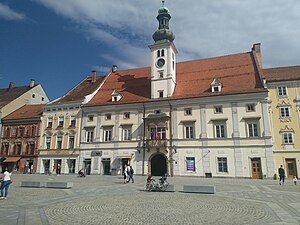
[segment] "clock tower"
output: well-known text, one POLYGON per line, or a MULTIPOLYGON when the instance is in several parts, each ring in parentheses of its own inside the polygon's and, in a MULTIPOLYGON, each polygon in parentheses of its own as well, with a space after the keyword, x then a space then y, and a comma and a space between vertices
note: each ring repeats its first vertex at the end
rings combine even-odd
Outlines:
POLYGON ((175 89, 176 81, 176 56, 177 50, 173 42, 175 38, 174 34, 169 28, 169 21, 171 18, 169 11, 164 5, 164 1, 162 1, 162 7, 158 11, 158 16, 156 17, 159 23, 158 29, 152 36, 155 42, 154 44, 149 46, 151 53, 151 99, 171 97, 175 89))

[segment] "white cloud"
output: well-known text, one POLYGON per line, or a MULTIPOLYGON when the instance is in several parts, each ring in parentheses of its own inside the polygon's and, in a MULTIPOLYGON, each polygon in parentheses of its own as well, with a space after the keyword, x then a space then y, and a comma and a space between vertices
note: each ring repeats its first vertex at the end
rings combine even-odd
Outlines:
POLYGON ((16 12, 9 8, 8 6, 1 3, 0 4, 0 19, 2 18, 6 20, 24 20, 28 18, 23 14, 16 12))
MULTIPOLYGON (((300 54, 300 28, 299 24, 300 18, 300 1, 296 0, 283 1, 279 0, 242 0, 233 0, 229 1, 219 0, 210 1, 200 0, 179 0, 175 1, 166 1, 166 5, 170 9, 171 17, 170 26, 176 37, 175 44, 179 52, 178 58, 180 61, 194 59, 211 57, 235 53, 250 51, 253 43, 261 42, 264 66, 269 67, 299 64, 300 54)), ((137 0, 126 1, 122 0, 84 0, 35 0, 59 14, 77 23, 87 38, 101 42, 110 47, 111 51, 100 53, 102 58, 110 60, 114 64, 122 65, 126 68, 149 65, 150 55, 147 45, 153 44, 152 35, 158 27, 156 19, 157 11, 161 4, 160 0, 147 1, 137 0)))

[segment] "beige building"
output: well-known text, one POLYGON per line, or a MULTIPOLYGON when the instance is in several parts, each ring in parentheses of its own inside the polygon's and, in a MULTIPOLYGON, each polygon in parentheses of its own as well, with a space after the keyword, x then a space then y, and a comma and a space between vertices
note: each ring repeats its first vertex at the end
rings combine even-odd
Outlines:
POLYGON ((274 147, 274 151, 275 167, 278 168, 283 165, 285 169, 287 178, 293 178, 293 176, 299 176, 300 172, 300 141, 299 137, 300 133, 300 66, 293 66, 289 67, 285 67, 266 69, 263 70, 265 81, 266 79, 266 85, 269 91, 269 113, 271 121, 271 125, 274 147))
POLYGON ((93 71, 91 76, 85 78, 78 84, 63 96, 50 102, 44 106, 41 133, 41 137, 39 149, 39 157, 37 169, 37 173, 48 173, 53 172, 53 168, 56 168, 56 173, 68 174, 71 173, 77 173, 80 168, 78 163, 80 131, 81 119, 81 105, 86 104, 93 96, 100 87, 104 77, 97 77, 95 71, 93 71))
POLYGON ((124 70, 113 69, 97 93, 88 104, 82 106, 82 128, 80 138, 80 164, 88 165, 91 174, 122 174, 125 164, 132 165, 136 174, 143 174, 162 175, 166 173, 170 175, 197 176, 265 178, 272 178, 275 172, 270 127, 268 116, 268 90, 263 86, 262 77, 260 44, 255 44, 249 52, 206 59, 202 59, 176 63, 177 50, 173 41, 175 36, 169 29, 169 21, 171 17, 167 8, 163 5, 158 12, 159 29, 152 35, 155 43, 150 46, 151 62, 149 67, 124 70))

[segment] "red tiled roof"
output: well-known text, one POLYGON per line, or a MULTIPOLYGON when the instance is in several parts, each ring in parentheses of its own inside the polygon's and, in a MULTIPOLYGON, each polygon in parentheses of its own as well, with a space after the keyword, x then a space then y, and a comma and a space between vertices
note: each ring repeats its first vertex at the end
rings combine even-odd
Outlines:
POLYGON ((74 87, 61 98, 57 101, 54 103, 59 103, 68 102, 72 101, 83 100, 85 96, 90 94, 96 90, 104 79, 106 77, 102 76, 97 76, 95 82, 92 82, 92 78, 91 77, 87 77, 85 78, 78 84, 74 87))
MULTIPOLYGON (((18 87, 8 88, 1 88, 0 91, 0 108, 4 107, 6 105, 12 101, 19 97, 34 87, 26 86, 16 86, 18 87)), ((36 86, 35 84, 34 88, 36 86)))
POLYGON ((5 117, 4 119, 16 119, 31 118, 38 117, 42 116, 43 110, 43 105, 41 104, 27 104, 29 105, 25 105, 18 109, 13 112, 5 117))
POLYGON ((263 69, 263 78, 267 80, 268 81, 276 81, 291 80, 300 79, 300 66, 290 66, 288 67, 281 67, 275 68, 263 69))
MULTIPOLYGON (((172 99, 176 99, 193 97, 210 96, 229 94, 257 92, 266 91, 263 86, 259 76, 254 52, 243 53, 206 59, 202 59, 177 63, 176 87, 172 99), (222 89, 221 93, 211 93, 210 89, 210 85, 214 78, 217 78, 222 84, 222 89)), ((151 92, 150 67, 143 68, 139 68, 126 70, 121 70, 110 74, 100 90, 88 104, 91 105, 117 104, 139 102, 147 101, 151 100, 151 92), (113 90, 117 91, 124 97, 118 102, 112 102, 111 97, 113 90)))

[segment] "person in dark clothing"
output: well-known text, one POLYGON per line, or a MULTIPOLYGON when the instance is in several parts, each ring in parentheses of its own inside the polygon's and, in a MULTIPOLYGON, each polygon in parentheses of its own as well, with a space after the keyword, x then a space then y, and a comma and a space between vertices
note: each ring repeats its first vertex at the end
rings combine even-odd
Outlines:
POLYGON ((279 182, 280 186, 282 184, 284 184, 285 172, 283 168, 283 166, 282 164, 278 170, 279 178, 279 182))
POLYGON ((134 172, 134 171, 132 167, 132 166, 126 168, 129 170, 128 176, 129 175, 128 183, 130 181, 131 179, 133 184, 134 182, 133 176, 134 172))

